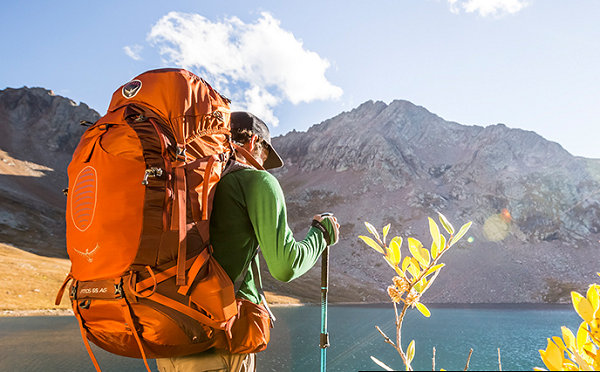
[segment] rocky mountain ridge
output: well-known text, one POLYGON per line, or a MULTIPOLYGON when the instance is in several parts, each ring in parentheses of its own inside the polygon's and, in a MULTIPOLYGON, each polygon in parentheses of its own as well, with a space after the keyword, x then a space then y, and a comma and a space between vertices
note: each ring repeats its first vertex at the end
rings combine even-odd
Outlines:
MULTIPOLYGON (((354 109, 315 125, 305 132, 291 132, 272 140, 287 165, 276 173, 286 194, 289 222, 300 239, 314 213, 333 211, 342 225, 342 239, 331 252, 331 300, 351 302, 387 300, 384 290, 391 281, 393 272, 378 254, 358 240, 357 236, 367 234, 363 222, 368 221, 379 227, 392 222, 391 234, 417 238, 430 245, 427 217, 442 212, 457 226, 471 219, 474 223, 469 235, 443 258, 447 265, 424 298, 425 302, 552 302, 566 300, 570 290, 583 288, 594 279, 598 266, 600 221, 600 161, 572 156, 559 145, 548 141, 533 132, 509 128, 501 124, 484 127, 449 122, 410 102, 398 100, 390 103, 368 101, 354 109)), ((84 128, 79 125, 80 120, 96 121, 100 115, 83 103, 79 104, 41 88, 7 89, 0 92, 0 241, 46 255, 64 257, 64 197, 61 191, 66 185, 66 166, 84 128)), ((318 301, 318 267, 292 283, 284 284, 267 279, 265 288, 304 300, 318 301)))

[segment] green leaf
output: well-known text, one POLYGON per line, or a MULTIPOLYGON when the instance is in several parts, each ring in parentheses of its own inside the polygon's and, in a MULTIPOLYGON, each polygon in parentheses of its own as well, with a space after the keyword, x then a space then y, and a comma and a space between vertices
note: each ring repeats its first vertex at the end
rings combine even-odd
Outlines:
POLYGON ((423 304, 419 302, 420 303, 416 303, 416 306, 419 311, 426 317, 430 317, 431 314, 428 308, 423 304))
POLYGON ((374 249, 378 252, 382 254, 385 254, 381 246, 377 243, 371 238, 366 236, 362 236, 362 235, 358 237, 361 239, 368 245, 374 249))
POLYGON ((453 235, 454 233, 454 229, 452 225, 443 214, 439 213, 438 212, 438 216, 441 223, 444 228, 449 234, 453 235))
POLYGON ((407 349, 407 360, 409 364, 411 363, 415 355, 415 342, 416 341, 412 340, 409 345, 407 349))
POLYGON ((375 236, 377 240, 381 240, 379 235, 377 231, 373 225, 368 222, 364 222, 365 225, 370 233, 375 236))
POLYGON ((383 231, 383 239, 384 243, 385 243, 387 235, 388 235, 391 225, 392 224, 386 224, 388 225, 384 226, 383 231))
POLYGON ((414 285, 414 289, 419 293, 422 293, 423 291, 427 286, 427 282, 425 278, 422 278, 419 282, 414 285))
POLYGON ((440 246, 440 241, 441 241, 439 228, 436 223, 432 218, 428 217, 430 231, 433 241, 435 245, 440 246))
POLYGON ((469 229, 472 224, 472 221, 469 222, 462 226, 458 233, 450 240, 449 246, 450 246, 454 245, 457 241, 463 237, 469 229))

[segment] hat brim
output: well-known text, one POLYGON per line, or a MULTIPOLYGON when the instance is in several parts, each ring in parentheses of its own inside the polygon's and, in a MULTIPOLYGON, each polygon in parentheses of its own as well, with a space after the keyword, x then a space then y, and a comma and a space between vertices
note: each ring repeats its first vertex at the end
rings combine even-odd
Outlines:
POLYGON ((273 169, 282 167, 284 165, 283 161, 279 155, 275 150, 270 144, 265 142, 269 150, 269 153, 266 159, 263 164, 264 169, 273 169))

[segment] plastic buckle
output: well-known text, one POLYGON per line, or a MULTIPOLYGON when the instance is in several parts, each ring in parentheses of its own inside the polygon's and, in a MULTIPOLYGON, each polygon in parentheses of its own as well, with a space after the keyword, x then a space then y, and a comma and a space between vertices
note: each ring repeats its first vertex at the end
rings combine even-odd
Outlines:
POLYGON ((177 146, 176 149, 176 160, 181 161, 187 162, 187 156, 185 147, 177 146))
POLYGON ((70 297, 72 300, 76 300, 77 288, 77 282, 75 282, 71 285, 70 292, 70 297))
POLYGON ((121 280, 119 283, 114 285, 115 287, 115 298, 123 298, 124 296, 124 294, 122 282, 121 280))

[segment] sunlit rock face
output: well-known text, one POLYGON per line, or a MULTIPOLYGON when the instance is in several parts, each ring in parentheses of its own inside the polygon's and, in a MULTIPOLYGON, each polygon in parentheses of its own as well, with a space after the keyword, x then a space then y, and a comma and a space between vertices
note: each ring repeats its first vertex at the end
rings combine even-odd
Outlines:
POLYGON ((95 121, 99 118, 99 114, 82 103, 78 104, 66 98, 54 95, 51 91, 41 88, 24 88, 16 89, 9 88, 0 91, 0 240, 31 251, 54 256, 65 256, 64 239, 64 209, 66 201, 62 189, 67 187, 66 167, 84 129, 80 124, 80 120, 95 121))
MULTIPOLYGON (((369 101, 352 110, 315 125, 305 132, 292 132, 272 140, 287 164, 275 173, 285 191, 290 223, 298 238, 302 237, 315 213, 333 211, 341 223, 341 240, 331 251, 330 297, 332 301, 386 301, 385 289, 395 273, 376 252, 358 240, 357 236, 368 234, 362 222, 369 221, 381 229, 387 223, 393 224, 389 235, 413 236, 430 247, 427 217, 443 213, 457 227, 470 220, 474 222, 469 234, 443 257, 446 266, 423 298, 423 302, 528 302, 565 301, 572 289, 582 290, 598 277, 594 274, 600 270, 600 161, 573 157, 560 146, 532 132, 509 128, 501 124, 486 127, 462 125, 447 121, 408 101, 395 101, 389 104, 369 101)), ((67 185, 66 167, 84 129, 78 122, 98 120, 99 116, 94 110, 41 88, 10 89, 0 90, 0 241, 44 254, 64 257, 64 209, 66 200, 61 190, 67 185)), ((308 301, 319 301, 319 267, 291 283, 279 283, 266 277, 266 289, 308 301)), ((403 245, 401 254, 408 255, 408 248, 403 245)))
MULTIPOLYGON (((391 280, 393 272, 376 253, 356 238, 367 233, 362 221, 368 221, 380 227, 392 222, 392 234, 417 237, 427 246, 431 244, 426 217, 442 212, 457 226, 472 219, 474 224, 468 236, 445 257, 448 264, 435 284, 424 297, 431 302, 542 302, 568 299, 570 289, 582 287, 595 280, 595 272, 600 270, 598 233, 600 229, 600 161, 573 157, 558 144, 546 140, 533 132, 509 128, 502 124, 485 127, 462 125, 447 121, 408 101, 394 101, 390 104, 369 101, 352 110, 313 126, 306 132, 294 132, 274 139, 274 144, 286 162, 286 168, 276 172, 286 192, 290 217, 299 229, 314 212, 327 210, 335 212, 342 224, 342 242, 333 251, 333 270, 349 275, 364 283, 372 281, 374 288, 384 288, 391 280)), ((408 254, 408 248, 403 246, 403 254, 408 254)))

